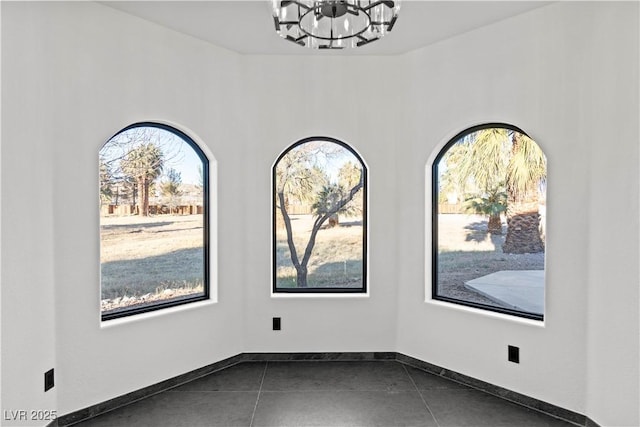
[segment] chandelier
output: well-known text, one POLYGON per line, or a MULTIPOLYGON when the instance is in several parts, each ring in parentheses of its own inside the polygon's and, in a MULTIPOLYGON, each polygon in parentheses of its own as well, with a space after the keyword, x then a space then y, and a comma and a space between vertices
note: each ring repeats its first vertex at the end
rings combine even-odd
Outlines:
POLYGON ((383 0, 326 0, 322 1, 304 0, 273 0, 273 16, 276 32, 285 39, 305 47, 321 49, 342 49, 346 47, 357 47, 365 45, 379 39, 392 29, 396 21, 399 8, 399 1, 383 0))

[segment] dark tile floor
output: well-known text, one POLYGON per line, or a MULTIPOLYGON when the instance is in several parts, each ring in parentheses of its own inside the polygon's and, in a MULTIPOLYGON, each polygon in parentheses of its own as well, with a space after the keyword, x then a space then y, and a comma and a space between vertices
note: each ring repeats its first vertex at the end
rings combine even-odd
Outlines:
POLYGON ((115 426, 186 426, 419 426, 570 426, 574 425, 482 392, 394 361, 292 361, 288 362, 244 362, 78 424, 84 427, 115 426))

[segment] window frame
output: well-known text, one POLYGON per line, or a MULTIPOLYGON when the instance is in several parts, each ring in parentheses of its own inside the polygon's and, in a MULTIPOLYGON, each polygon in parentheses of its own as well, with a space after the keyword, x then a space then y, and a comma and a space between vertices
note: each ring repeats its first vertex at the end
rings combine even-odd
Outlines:
MULTIPOLYGON (((499 128, 517 132, 530 138, 528 134, 521 129, 513 125, 505 123, 485 123, 468 128, 458 133, 443 146, 435 157, 431 165, 431 229, 432 233, 431 240, 431 300, 444 302, 513 316, 540 321, 544 321, 544 312, 542 315, 518 310, 495 306, 444 296, 438 295, 438 239, 439 235, 438 228, 439 189, 438 168, 439 163, 442 158, 449 150, 454 145, 461 139, 466 136, 484 129, 499 128)), ((545 307, 546 312, 546 273, 544 283, 545 307)), ((545 274, 547 269, 546 254, 545 249, 545 259, 544 267, 545 274)))
POLYGON ((368 167, 358 152, 348 144, 335 138, 324 136, 317 136, 313 137, 306 137, 288 146, 277 158, 273 164, 271 172, 272 189, 271 187, 272 240, 272 282, 271 291, 272 295, 288 295, 309 296, 315 294, 328 296, 333 294, 342 296, 353 295, 368 295, 368 174, 368 167), (275 201, 276 190, 276 169, 279 163, 286 154, 297 147, 306 143, 316 141, 320 141, 333 143, 340 146, 348 151, 355 157, 362 167, 363 186, 362 245, 362 287, 356 288, 277 288, 277 240, 276 235, 277 223, 277 209, 275 201))
MULTIPOLYGON (((210 160, 194 139, 178 128, 162 123, 146 121, 129 125, 115 133, 100 147, 100 151, 115 137, 131 129, 148 127, 157 128, 172 133, 190 146, 202 162, 203 208, 203 293, 198 295, 179 297, 173 300, 156 302, 146 305, 135 306, 130 308, 126 307, 114 309, 107 313, 100 312, 102 322, 156 311, 211 299, 210 245, 210 160)), ((99 283, 100 299, 102 299, 102 272, 99 268, 99 283)), ((98 228, 100 246, 102 241, 100 233, 101 229, 100 224, 98 228)))

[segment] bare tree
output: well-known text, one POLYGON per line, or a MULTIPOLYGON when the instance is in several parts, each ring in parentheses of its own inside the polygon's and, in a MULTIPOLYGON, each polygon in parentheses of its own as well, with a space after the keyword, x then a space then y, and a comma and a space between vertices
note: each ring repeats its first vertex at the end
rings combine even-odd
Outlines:
POLYGON ((345 150, 335 144, 309 142, 301 145, 291 150, 281 158, 276 167, 276 207, 282 215, 286 232, 291 261, 296 271, 296 278, 297 288, 307 288, 308 265, 316 242, 317 234, 328 219, 345 209, 347 205, 364 186, 364 177, 361 168, 357 179, 350 188, 344 188, 337 184, 331 184, 327 175, 317 163, 317 157, 330 158, 337 155, 336 147, 341 151, 345 150), (288 210, 290 197, 300 200, 313 199, 314 220, 304 252, 300 256, 294 242, 291 220, 288 210))
POLYGON ((100 193, 100 202, 101 204, 110 202, 113 196, 113 190, 112 185, 113 181, 112 172, 107 164, 104 160, 102 156, 100 156, 99 167, 100 193))
POLYGON ((181 174, 171 167, 167 172, 165 178, 161 184, 161 190, 164 196, 168 198, 168 202, 170 211, 171 214, 175 207, 177 200, 183 193, 180 188, 182 181, 181 174))

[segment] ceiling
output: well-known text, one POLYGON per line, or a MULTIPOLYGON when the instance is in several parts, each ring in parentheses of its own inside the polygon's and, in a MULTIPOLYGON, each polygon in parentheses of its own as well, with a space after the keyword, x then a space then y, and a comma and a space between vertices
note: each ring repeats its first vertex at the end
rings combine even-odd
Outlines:
POLYGON ((215 0, 201 1, 99 1, 105 5, 242 54, 317 55, 392 55, 404 53, 546 5, 553 2, 545 1, 433 1, 406 0, 402 1, 397 23, 391 33, 375 43, 355 49, 347 49, 339 51, 311 50, 281 39, 275 32, 270 8, 272 3, 268 0, 252 1, 241 0, 229 1, 215 0))

